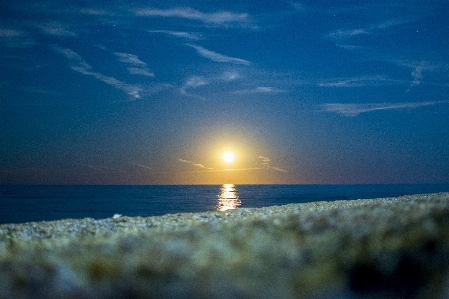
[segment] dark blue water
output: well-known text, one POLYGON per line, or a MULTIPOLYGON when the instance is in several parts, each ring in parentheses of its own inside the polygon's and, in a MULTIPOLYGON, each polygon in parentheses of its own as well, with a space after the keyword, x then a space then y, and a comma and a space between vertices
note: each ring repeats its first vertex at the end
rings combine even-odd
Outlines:
MULTIPOLYGON (((2 185, 0 189, 0 223, 17 223, 35 221, 46 221, 70 218, 82 218, 89 217, 97 219, 112 217, 115 213, 129 216, 148 216, 163 215, 169 213, 214 211, 217 207, 222 185, 188 185, 112 186, 30 186, 2 185)), ((411 194, 441 192, 449 192, 449 184, 403 184, 399 185, 235 185, 241 205, 237 208, 247 208, 310 202, 401 196, 411 194)))

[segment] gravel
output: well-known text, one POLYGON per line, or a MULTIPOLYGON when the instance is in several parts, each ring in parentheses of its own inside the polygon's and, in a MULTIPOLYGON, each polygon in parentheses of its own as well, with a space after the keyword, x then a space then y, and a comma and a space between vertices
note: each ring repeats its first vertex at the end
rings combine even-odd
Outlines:
POLYGON ((434 193, 390 198, 296 204, 253 209, 240 208, 223 212, 185 213, 143 218, 114 215, 106 219, 66 219, 58 221, 0 225, 0 298, 448 298, 449 250, 449 193, 434 193))

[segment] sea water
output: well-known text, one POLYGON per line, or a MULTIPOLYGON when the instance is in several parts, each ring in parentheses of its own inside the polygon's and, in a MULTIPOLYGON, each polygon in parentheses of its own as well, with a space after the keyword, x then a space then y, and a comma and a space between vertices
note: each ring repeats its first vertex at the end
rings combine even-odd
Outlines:
POLYGON ((47 221, 71 218, 82 218, 89 217, 97 219, 112 217, 116 214, 127 216, 154 216, 172 213, 200 212, 238 208, 249 208, 296 203, 389 197, 413 194, 441 192, 449 192, 449 183, 445 184, 402 184, 372 185, 221 185, 141 185, 137 186, 121 185, 101 185, 97 186, 89 185, 76 186, 66 185, 61 186, 47 185, 0 185, 0 224, 9 223, 18 223, 36 221, 47 221))

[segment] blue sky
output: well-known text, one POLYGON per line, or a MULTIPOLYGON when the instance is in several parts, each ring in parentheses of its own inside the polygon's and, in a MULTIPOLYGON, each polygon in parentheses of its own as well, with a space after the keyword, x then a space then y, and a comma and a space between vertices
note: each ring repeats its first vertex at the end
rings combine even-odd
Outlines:
POLYGON ((449 182, 449 1, 232 1, 174 1, 79 1, 69 4, 65 1, 3 1, 0 6, 0 184, 210 184, 233 183, 390 183, 449 182), (225 163, 220 156, 225 151, 233 151, 236 158, 232 163, 225 163))

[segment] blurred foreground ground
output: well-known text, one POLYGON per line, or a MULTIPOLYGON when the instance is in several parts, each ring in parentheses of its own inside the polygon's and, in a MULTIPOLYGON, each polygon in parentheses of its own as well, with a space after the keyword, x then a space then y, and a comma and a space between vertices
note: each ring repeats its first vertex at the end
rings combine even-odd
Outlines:
POLYGON ((448 280, 449 258, 449 193, 437 193, 393 198, 296 204, 256 209, 239 209, 222 212, 171 214, 159 217, 116 217, 98 220, 87 218, 79 220, 68 219, 58 221, 0 225, 0 298, 322 298, 449 298, 448 280))

